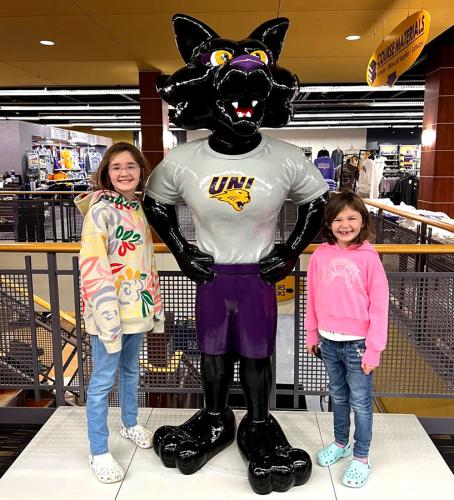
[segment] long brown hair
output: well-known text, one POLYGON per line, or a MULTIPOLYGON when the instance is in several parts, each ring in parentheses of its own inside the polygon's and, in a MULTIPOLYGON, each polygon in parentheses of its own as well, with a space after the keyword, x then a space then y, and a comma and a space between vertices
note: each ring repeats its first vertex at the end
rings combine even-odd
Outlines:
POLYGON ((360 244, 367 239, 370 231, 370 216, 363 199, 356 194, 351 192, 342 192, 332 197, 326 205, 322 222, 321 233, 323 238, 330 244, 336 243, 336 239, 331 228, 332 223, 341 211, 348 207, 355 211, 359 212, 362 218, 362 227, 357 237, 351 242, 355 244, 360 244))
POLYGON ((107 149, 98 168, 92 178, 93 186, 95 190, 115 191, 110 178, 108 170, 111 161, 116 155, 125 151, 130 153, 140 168, 140 178, 137 190, 143 193, 146 181, 151 171, 150 165, 139 149, 127 142, 117 142, 107 149))

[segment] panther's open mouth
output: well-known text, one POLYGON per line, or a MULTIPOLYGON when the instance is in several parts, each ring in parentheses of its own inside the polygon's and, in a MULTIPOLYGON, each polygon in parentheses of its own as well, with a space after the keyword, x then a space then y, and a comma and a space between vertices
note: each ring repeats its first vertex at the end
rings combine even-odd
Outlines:
POLYGON ((231 104, 234 109, 234 112, 238 118, 252 118, 254 113, 254 108, 257 106, 258 102, 257 100, 253 100, 248 102, 240 101, 232 101, 231 104))

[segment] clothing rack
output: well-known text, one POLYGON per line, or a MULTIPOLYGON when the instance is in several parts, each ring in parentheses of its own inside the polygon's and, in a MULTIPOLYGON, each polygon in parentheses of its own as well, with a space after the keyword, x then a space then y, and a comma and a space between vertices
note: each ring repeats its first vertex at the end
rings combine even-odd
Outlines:
POLYGON ((360 150, 348 150, 342 154, 342 164, 346 163, 346 159, 350 159, 350 163, 356 166, 358 166, 360 155, 360 150))
POLYGON ((369 149, 360 149, 359 152, 359 163, 361 164, 367 159, 368 159, 371 154, 373 154, 373 151, 369 149))

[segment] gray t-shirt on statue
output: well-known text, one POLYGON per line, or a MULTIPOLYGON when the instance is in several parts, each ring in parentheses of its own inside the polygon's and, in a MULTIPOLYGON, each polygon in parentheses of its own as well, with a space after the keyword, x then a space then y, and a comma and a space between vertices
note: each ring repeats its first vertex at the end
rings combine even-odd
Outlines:
POLYGON ((206 138, 189 142, 171 150, 153 172, 147 183, 146 194, 160 202, 173 205, 183 199, 192 211, 198 246, 200 250, 213 256, 216 263, 234 264, 245 263, 256 263, 271 252, 274 246, 277 218, 283 204, 288 197, 297 205, 305 204, 317 198, 328 190, 327 184, 314 164, 309 161, 301 149, 283 141, 263 135, 260 144, 251 152, 241 155, 222 155, 211 149, 206 138))

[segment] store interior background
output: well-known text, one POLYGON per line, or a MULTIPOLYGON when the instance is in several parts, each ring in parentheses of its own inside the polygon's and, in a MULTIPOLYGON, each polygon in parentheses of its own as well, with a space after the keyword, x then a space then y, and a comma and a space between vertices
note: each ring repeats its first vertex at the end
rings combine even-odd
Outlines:
MULTIPOLYGON (((19 2, 2 2, 0 9, 0 175, 7 171, 23 169, 10 154, 11 143, 2 132, 2 126, 18 120, 46 126, 61 127, 109 138, 113 142, 124 141, 135 142, 146 126, 140 119, 140 107, 144 99, 157 99, 127 91, 140 89, 140 74, 160 72, 169 75, 184 64, 175 46, 171 16, 180 11, 206 22, 222 36, 242 39, 262 22, 277 16, 289 17, 290 25, 279 64, 297 73, 302 86, 365 85, 366 66, 370 56, 385 36, 408 15, 423 7, 431 13, 432 21, 429 42, 433 41, 454 24, 454 2, 450 0, 346 0, 339 2, 320 0, 233 0, 226 2, 207 0, 169 0, 165 2, 133 0, 126 2, 115 0, 26 0, 19 2), (77 89, 125 89, 125 92, 87 97, 75 95, 24 95, 31 90, 77 89), (350 43, 344 37, 353 34, 361 35, 361 39, 350 43), (52 40, 56 45, 43 47, 39 40, 52 40), (71 106, 79 109, 45 109, 44 107, 71 106), (134 106, 134 109, 109 109, 108 106, 134 106), (22 89, 23 94, 7 92, 22 89), (118 127, 119 120, 127 125, 118 127), (96 111, 95 106, 107 107, 96 111)), ((341 91, 326 93, 322 91, 303 93, 299 96, 301 110, 315 116, 304 120, 310 124, 264 132, 300 146, 312 148, 312 159, 322 149, 368 149, 371 143, 420 144, 423 118, 410 118, 403 124, 390 114, 382 119, 388 120, 389 126, 377 127, 373 115, 359 128, 350 123, 314 128, 322 120, 314 114, 339 110, 334 104, 337 98, 344 113, 423 111, 423 105, 401 106, 400 102, 423 102, 424 91, 375 92, 370 88, 353 93, 341 91), (371 101, 394 101, 396 106, 367 107, 371 101), (323 108, 323 101, 333 102, 332 108, 323 108)), ((389 411, 454 416, 454 404, 447 401, 429 401, 406 399, 390 403, 389 411)), ((423 56, 418 64, 399 79, 396 85, 424 85, 424 69, 426 62, 423 56)), ((13 268, 22 263, 24 254, 2 254, 2 266, 13 268)), ((158 255, 157 264, 160 269, 176 269, 175 263, 169 255, 158 255)), ((189 131, 186 140, 192 140, 207 134, 207 131, 189 131)), ((46 268, 45 258, 34 254, 32 264, 46 268)), ((58 260, 69 265, 71 256, 62 255, 58 260)), ((335 119, 347 122, 352 117, 344 116, 335 119)), ((65 292, 60 307, 65 310, 65 292)), ((156 123, 163 127, 160 116, 156 123)), ((66 285, 62 277, 62 291, 66 285)))

